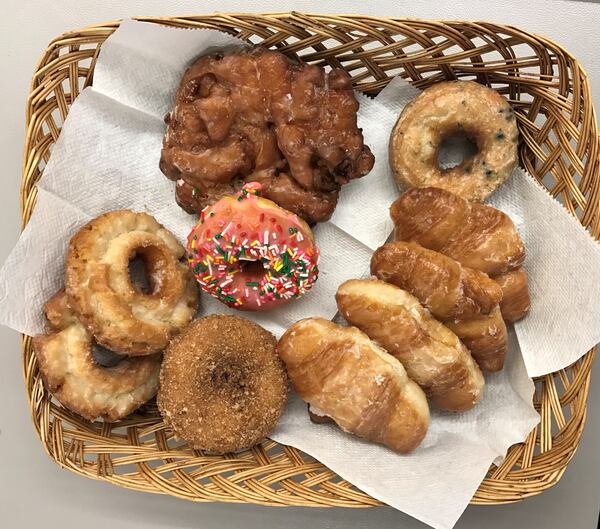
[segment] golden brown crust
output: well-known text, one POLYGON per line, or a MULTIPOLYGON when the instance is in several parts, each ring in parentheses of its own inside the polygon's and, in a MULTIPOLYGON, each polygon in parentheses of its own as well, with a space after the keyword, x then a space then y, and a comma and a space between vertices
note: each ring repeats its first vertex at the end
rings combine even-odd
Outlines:
POLYGON ((145 213, 136 213, 126 209, 103 214, 82 227, 71 239, 68 250, 65 277, 65 287, 69 302, 79 318, 100 344, 112 350, 129 355, 152 354, 163 350, 171 337, 189 322, 197 309, 198 297, 196 282, 185 264, 178 260, 184 256, 184 249, 171 234, 152 217, 145 213), (135 256, 143 257, 152 292, 146 295, 133 285, 130 279, 128 265, 135 256))
POLYGON ((389 146, 389 160, 400 188, 434 186, 446 189, 472 201, 482 201, 507 179, 518 162, 518 131, 514 114, 510 105, 498 92, 482 85, 468 81, 449 81, 436 84, 426 89, 405 107, 392 131, 389 146), (454 168, 440 169, 438 161, 439 150, 444 138, 459 133, 475 140, 479 151, 454 168))
POLYGON ((498 306, 489 314, 480 316, 466 321, 456 322, 445 322, 446 326, 455 333, 469 350, 479 366, 483 371, 496 372, 503 368, 505 355, 507 350, 507 329, 498 306))
POLYGON ((236 316, 212 315, 194 321, 172 341, 166 351, 160 377, 160 386, 157 402, 164 419, 177 436, 188 442, 192 448, 221 453, 236 451, 254 446, 272 431, 283 411, 287 397, 287 378, 284 368, 275 351, 275 338, 267 331, 252 322, 236 316))
POLYGON ((339 311, 349 323, 359 328, 401 362, 410 377, 422 387, 428 397, 440 408, 453 411, 462 411, 472 408, 483 394, 484 380, 482 374, 468 351, 454 333, 431 316, 420 304, 417 298, 397 287, 378 280, 349 280, 342 284, 337 291, 336 298, 339 311))
POLYGON ((483 272, 492 277, 517 268, 523 263, 525 256, 525 247, 511 219, 501 211, 486 205, 471 203, 448 191, 432 187, 410 189, 395 201, 390 208, 390 214, 395 225, 395 240, 415 242, 426 248, 442 253, 454 259, 463 265, 483 272))
POLYGON ((92 355, 93 337, 76 318, 68 305, 67 297, 62 290, 51 298, 45 306, 45 312, 55 333, 34 336, 33 347, 44 383, 48 390, 66 407, 90 421, 100 416, 108 421, 115 421, 128 415, 150 399, 157 393, 161 355, 155 355, 142 358, 127 358, 122 360, 114 367, 103 367, 96 363, 92 355))
POLYGON ((528 278, 522 267, 517 269, 500 275, 493 278, 502 290, 503 295, 500 307, 504 320, 508 322, 514 322, 523 318, 529 312, 530 306, 530 300, 528 286, 528 278))
POLYGON ((311 405, 307 404, 307 408, 310 420, 316 424, 325 424, 334 423, 335 421, 328 416, 320 413, 315 413, 314 407, 312 410, 310 406, 311 405))
POLYGON ((405 290, 416 297, 435 317, 449 327, 460 338, 470 351, 481 369, 495 371, 502 368, 507 346, 507 331, 499 311, 499 304, 502 299, 502 291, 498 284, 482 272, 465 267, 453 259, 434 251, 425 249, 417 244, 397 241, 383 246, 374 253, 371 263, 371 272, 375 276, 405 290))
POLYGON ((73 324, 78 323, 77 318, 70 306, 64 290, 60 290, 47 301, 44 306, 44 312, 48 322, 48 326, 51 330, 60 331, 73 324))
POLYGON ((298 322, 289 328, 278 343, 277 350, 286 365, 291 382, 299 395, 312 406, 317 406, 323 415, 331 417, 342 430, 383 444, 400 453, 406 453, 415 449, 425 436, 429 421, 429 411, 423 391, 407 375, 401 363, 370 340, 366 334, 353 327, 342 327, 322 318, 309 318, 298 322))
POLYGON ((502 297, 502 292, 496 283, 483 273, 463 266, 456 261, 438 252, 426 249, 416 243, 397 241, 382 246, 375 251, 371 260, 371 273, 378 278, 407 291, 421 301, 437 319, 444 321, 451 320, 465 320, 489 313, 496 308, 502 297))
POLYGON ((363 142, 362 132, 357 126, 356 117, 358 103, 353 93, 351 79, 343 69, 334 69, 327 73, 322 67, 293 62, 279 52, 257 47, 247 49, 227 50, 198 58, 183 75, 177 94, 175 107, 166 118, 168 124, 161 153, 160 168, 167 177, 180 182, 177 188, 177 201, 187 211, 198 211, 223 196, 237 192, 245 182, 258 181, 264 185, 264 196, 302 217, 310 224, 327 220, 333 212, 341 186, 351 179, 368 174, 375 159, 363 142))

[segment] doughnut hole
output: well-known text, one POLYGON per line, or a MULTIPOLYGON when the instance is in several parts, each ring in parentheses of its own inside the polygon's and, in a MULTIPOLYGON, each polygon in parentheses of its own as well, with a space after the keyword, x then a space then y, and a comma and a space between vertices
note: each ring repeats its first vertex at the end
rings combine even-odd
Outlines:
POLYGON ((480 151, 477 141, 476 136, 469 134, 463 130, 454 130, 442 135, 437 154, 437 165, 443 172, 464 165, 466 167, 480 151))
POLYGON ((128 267, 130 280, 133 287, 136 291, 145 295, 149 295, 152 294, 153 289, 148 278, 146 262, 141 256, 135 254, 133 258, 129 262, 128 267))
POLYGON ((210 364, 209 369, 208 382, 212 388, 215 394, 227 392, 234 401, 244 396, 248 391, 249 381, 246 374, 248 369, 252 369, 253 365, 240 364, 240 360, 231 355, 224 355, 219 364, 210 364))
POLYGON ((249 261, 251 260, 239 260, 239 264, 241 271, 251 277, 259 279, 265 274, 266 269, 262 262, 257 260, 249 261))
POLYGON ((94 341, 92 345, 92 355, 93 359, 98 365, 102 367, 109 368, 115 367, 127 358, 123 355, 106 348, 102 346, 94 341))
POLYGON ((141 294, 149 296, 154 295, 159 295, 162 287, 162 271, 165 265, 165 258, 162 251, 153 245, 136 249, 130 257, 128 266, 130 282, 135 291, 141 294))

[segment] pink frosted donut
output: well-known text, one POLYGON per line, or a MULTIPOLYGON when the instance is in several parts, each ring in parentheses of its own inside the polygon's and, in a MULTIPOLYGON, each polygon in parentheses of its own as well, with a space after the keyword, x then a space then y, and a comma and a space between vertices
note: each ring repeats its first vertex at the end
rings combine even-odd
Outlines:
POLYGON ((237 195, 228 196, 202 210, 199 222, 189 235, 187 247, 189 266, 203 290, 232 308, 255 311, 267 310, 300 296, 309 290, 317 279, 319 251, 309 226, 296 215, 259 196, 261 185, 254 182, 245 185, 237 195))

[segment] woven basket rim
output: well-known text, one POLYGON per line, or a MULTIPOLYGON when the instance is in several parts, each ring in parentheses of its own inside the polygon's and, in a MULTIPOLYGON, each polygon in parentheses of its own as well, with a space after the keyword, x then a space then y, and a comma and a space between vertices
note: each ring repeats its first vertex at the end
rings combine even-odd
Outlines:
MULTIPOLYGON (((194 23, 209 19, 216 20, 221 18, 234 21, 245 17, 267 21, 275 21, 292 17, 311 18, 318 22, 325 21, 341 21, 349 23, 358 20, 407 24, 418 24, 454 28, 464 25, 484 27, 525 36, 559 52, 572 61, 571 67, 576 68, 582 77, 589 92, 589 85, 587 72, 571 53, 554 41, 515 26, 481 20, 432 20, 412 17, 378 16, 355 14, 341 14, 306 13, 295 11, 279 11, 263 13, 218 12, 170 17, 153 16, 149 17, 139 16, 130 18, 137 21, 172 26, 177 23, 194 23)), ((29 156, 36 147, 30 145, 30 126, 36 119, 32 111, 34 90, 44 78, 45 73, 40 72, 47 63, 48 54, 53 48, 63 46, 62 42, 76 39, 80 35, 94 32, 107 34, 96 43, 98 51, 105 38, 118 28, 124 19, 98 23, 62 33, 51 41, 36 63, 27 100, 27 133, 23 158, 23 170, 21 186, 21 196, 23 227, 31 213, 36 194, 35 183, 29 191, 25 187, 26 181, 31 174, 31 169, 28 165, 29 156)), ((535 483, 519 497, 508 499, 494 491, 509 488, 520 489, 519 480, 506 481, 506 473, 501 468, 483 481, 474 502, 484 504, 509 503, 539 493, 558 482, 576 449, 565 441, 566 446, 561 458, 543 482, 535 483)), ((64 455, 56 452, 56 447, 50 443, 45 430, 47 417, 38 417, 33 391, 35 383, 31 357, 26 356, 31 340, 23 335, 22 345, 24 356, 23 372, 34 425, 46 452, 59 465, 86 476, 119 484, 126 487, 153 492, 164 493, 165 489, 136 486, 122 483, 94 473, 87 468, 79 467, 69 459, 61 459, 64 455)), ((585 401, 589 384, 589 371, 594 358, 594 349, 573 365, 578 365, 576 394, 585 401)), ((361 492, 364 497, 349 506, 368 506, 381 504, 361 492)), ((576 424, 576 438, 577 444, 585 421, 585 404, 576 424)), ((524 459, 532 458, 533 452, 529 455, 530 446, 525 446, 520 453, 524 459)), ((554 388, 553 378, 559 372, 539 377, 542 382, 550 381, 554 388)), ((256 501, 252 499, 233 497, 225 499, 219 497, 219 501, 256 501)), ((595 146, 599 153, 600 138, 595 124, 595 146)), ((324 506, 322 500, 302 503, 313 506, 324 506)), ((600 235, 600 217, 595 223, 600 235)), ((591 112, 595 122, 595 112, 592 103, 591 112)), ((595 175, 596 180, 600 180, 600 170, 595 175)), ((256 503, 275 504, 264 500, 256 503)), ((558 438, 553 446, 560 446, 558 438)), ((196 501, 206 501, 201 496, 196 501)), ((333 499, 331 505, 338 504, 333 499)))
MULTIPOLYGON (((358 20, 402 22, 415 22, 441 24, 451 27, 465 24, 486 26, 491 25, 495 27, 509 29, 531 37, 536 40, 550 44, 555 48, 571 58, 576 62, 579 69, 589 78, 586 69, 567 48, 555 40, 538 33, 523 29, 517 25, 491 21, 477 18, 473 19, 459 19, 408 17, 384 15, 384 16, 370 15, 366 13, 319 13, 308 11, 290 10, 286 11, 269 11, 259 12, 237 11, 216 11, 205 14, 191 13, 168 17, 157 15, 144 16, 139 15, 108 20, 65 31, 50 41, 47 48, 63 39, 67 36, 71 36, 80 32, 95 29, 114 29, 119 27, 123 21, 128 20, 151 23, 173 27, 164 23, 168 20, 177 20, 181 19, 192 20, 210 17, 214 18, 221 17, 238 17, 242 16, 263 17, 277 19, 296 15, 312 17, 318 20, 333 18, 337 19, 358 20)), ((35 72, 42 57, 36 63, 35 72)))

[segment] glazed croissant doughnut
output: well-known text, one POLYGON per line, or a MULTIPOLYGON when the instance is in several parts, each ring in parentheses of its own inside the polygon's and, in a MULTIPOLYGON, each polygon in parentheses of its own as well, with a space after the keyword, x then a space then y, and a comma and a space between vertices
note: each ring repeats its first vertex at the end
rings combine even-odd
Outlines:
POLYGON ((334 420, 343 431, 383 444, 396 452, 407 453, 415 449, 425 436, 429 422, 429 410, 424 393, 415 382, 409 379, 401 363, 369 339, 367 335, 353 327, 342 327, 322 318, 310 318, 299 321, 289 328, 279 341, 277 350, 285 364, 292 384, 301 398, 334 420))
POLYGON ((499 304, 502 298, 502 291, 498 284, 482 272, 465 267, 456 261, 438 252, 426 249, 415 243, 398 241, 384 245, 374 252, 371 262, 371 273, 378 278, 407 291, 414 296, 438 319, 450 327, 469 349, 482 370, 495 371, 502 369, 507 346, 507 331, 499 310, 499 304))
POLYGON ((513 271, 510 271, 495 277, 494 279, 502 289, 503 296, 500 305, 501 312, 504 319, 509 322, 513 322, 523 318, 528 313, 530 306, 530 300, 528 288, 528 280, 525 271, 520 267, 513 271))
POLYGON ((342 284, 337 291, 336 299, 340 312, 349 323, 359 328, 394 356, 402 363, 410 377, 422 387, 426 394, 439 408, 454 411, 463 411, 472 408, 482 395, 484 384, 482 373, 468 351, 455 334, 431 316, 414 296, 395 286, 378 280, 349 280, 342 284))
POLYGON ((448 191, 437 188, 411 188, 391 205, 390 213, 396 229, 395 236, 396 240, 416 242, 427 248, 437 251, 455 259, 464 265, 484 272, 491 276, 495 276, 516 268, 522 264, 525 256, 524 246, 511 219, 501 211, 486 205, 470 202, 448 191))
POLYGON ((485 371, 494 372, 502 370, 507 349, 507 330, 500 306, 497 306, 491 313, 468 320, 457 322, 448 321, 443 323, 459 337, 462 342, 470 351, 480 368, 485 371))
POLYGON ((378 278, 408 291, 419 299, 432 313, 439 320, 465 320, 484 314, 489 314, 502 300, 502 292, 499 286, 484 273, 461 265, 456 261, 438 252, 433 251, 411 242, 396 241, 382 246, 373 253, 371 261, 371 273, 378 278))
MULTIPOLYGON (((390 214, 395 226, 395 240, 413 241, 429 249, 437 251, 451 257, 465 266, 484 272, 492 278, 517 269, 522 265, 525 257, 525 247, 511 219, 504 213, 487 205, 470 202, 448 191, 437 188, 428 187, 410 189, 395 201, 390 208, 390 214)), ((506 306, 513 303, 508 299, 514 296, 528 299, 527 282, 518 282, 519 290, 509 289, 503 292, 506 306)), ((507 321, 514 321, 510 316, 502 314, 507 321)))

